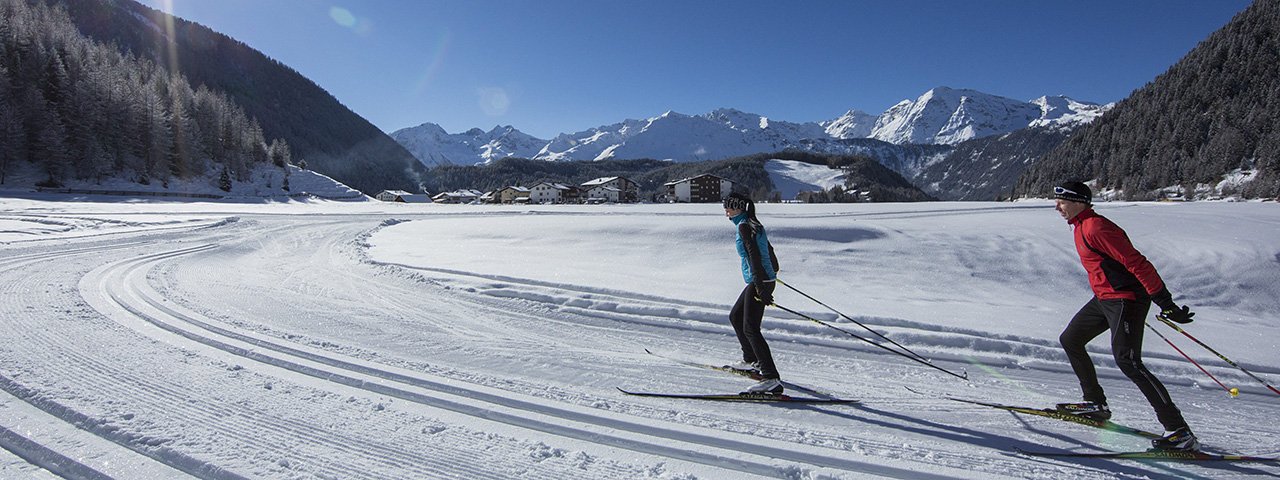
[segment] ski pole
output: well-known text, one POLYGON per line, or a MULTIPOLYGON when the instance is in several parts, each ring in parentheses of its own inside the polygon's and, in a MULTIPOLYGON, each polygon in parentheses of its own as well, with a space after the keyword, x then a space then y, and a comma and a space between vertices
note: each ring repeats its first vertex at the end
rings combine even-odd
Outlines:
POLYGON ((1242 367, 1215 350, 1211 348, 1181 328, 1170 320, 1157 316, 1157 318, 1167 325, 1189 338, 1227 363, 1235 367, 1261 383, 1275 393, 1280 395, 1280 390, 1270 384, 1242 367))
POLYGON ((1231 388, 1227 387, 1198 363, 1188 356, 1179 348, 1152 326, 1148 323, 1143 323, 1179 353, 1212 379, 1233 397, 1238 396, 1238 389, 1231 388))
POLYGON ((857 321, 841 312, 783 281, 780 278, 774 279, 779 283, 839 315, 849 321, 856 324, 906 352, 919 358, 929 363, 930 360, 872 329, 862 323, 857 321))
POLYGON ((890 352, 909 359, 959 378, 967 380, 967 371, 962 375, 935 365, 920 358, 903 353, 856 334, 803 314, 774 303, 770 305, 792 314, 827 327, 836 330, 890 352))

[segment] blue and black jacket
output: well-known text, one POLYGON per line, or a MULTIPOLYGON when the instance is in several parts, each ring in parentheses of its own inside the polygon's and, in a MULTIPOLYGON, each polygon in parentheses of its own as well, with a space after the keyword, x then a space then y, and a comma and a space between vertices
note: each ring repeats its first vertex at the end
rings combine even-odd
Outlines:
POLYGON ((741 259, 741 265, 744 281, 749 284, 760 282, 774 282, 777 276, 778 266, 778 260, 769 241, 764 227, 744 212, 731 218, 738 228, 736 243, 736 247, 741 259), (762 253, 767 252, 767 256, 762 253))

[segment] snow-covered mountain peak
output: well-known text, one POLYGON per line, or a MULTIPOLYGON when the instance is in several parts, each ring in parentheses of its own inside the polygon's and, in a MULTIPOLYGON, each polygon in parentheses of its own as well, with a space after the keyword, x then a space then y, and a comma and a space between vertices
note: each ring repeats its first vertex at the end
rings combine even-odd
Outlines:
POLYGON ((841 116, 834 120, 819 123, 827 134, 837 139, 866 138, 870 136, 876 121, 877 117, 859 110, 851 109, 841 116))
POLYGON ((1056 96, 1042 96, 1029 102, 1040 107, 1042 116, 1030 125, 1034 127, 1045 126, 1073 126, 1079 124, 1091 122, 1113 107, 1114 103, 1102 105, 1096 103, 1080 101, 1061 95, 1056 96))
POLYGON ((967 89, 958 89, 942 86, 926 92, 913 101, 905 100, 892 107, 878 118, 870 137, 894 143, 931 144, 953 144, 980 137, 1005 133, 1027 127, 1030 123, 1040 118, 1041 108, 1036 104, 967 89))
POLYGON ((746 132, 747 131, 764 129, 769 127, 769 118, 760 115, 744 112, 736 109, 728 108, 721 108, 704 115, 704 118, 727 125, 733 129, 746 132))
POLYGON ((451 136, 437 125, 428 123, 393 133, 393 137, 426 164, 476 164, 510 156, 548 160, 597 160, 609 158, 651 158, 693 161, 795 149, 827 153, 846 153, 851 146, 832 141, 871 138, 898 144, 953 144, 976 138, 1007 133, 1036 125, 1071 125, 1092 120, 1109 108, 1060 96, 1048 96, 1026 102, 970 90, 942 86, 929 90, 913 100, 906 99, 877 116, 853 108, 834 120, 819 122, 788 122, 732 108, 719 108, 701 115, 689 115, 670 110, 654 117, 605 125, 574 133, 563 133, 548 141, 534 138, 509 125, 498 125, 486 132, 478 128, 451 136))
POLYGON ((416 127, 402 129, 392 133, 390 136, 426 165, 467 165, 495 160, 509 156, 533 157, 548 141, 530 136, 511 126, 496 126, 487 132, 479 128, 473 128, 458 134, 448 134, 441 126, 431 123, 424 123, 416 127))

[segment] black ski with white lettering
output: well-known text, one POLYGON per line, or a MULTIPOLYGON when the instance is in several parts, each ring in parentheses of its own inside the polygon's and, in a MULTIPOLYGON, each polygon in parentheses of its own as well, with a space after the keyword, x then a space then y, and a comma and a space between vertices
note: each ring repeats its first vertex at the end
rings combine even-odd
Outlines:
POLYGON ((830 398, 802 398, 781 394, 756 393, 718 394, 681 394, 646 392, 635 392, 626 390, 619 387, 618 390, 628 395, 665 398, 738 402, 769 403, 778 402, 787 403, 822 404, 844 404, 857 403, 859 400, 830 398))
MULTIPOLYGON (((1041 416, 1106 430, 1150 439, 1161 438, 1159 434, 1130 427, 1104 420, 1097 420, 1078 415, 1061 412, 1052 408, 1042 408, 1015 406, 1006 405, 966 399, 943 395, 942 398, 958 402, 984 406, 1019 413, 1041 416)), ((919 392, 908 387, 910 391, 923 395, 927 395, 919 392)))
POLYGON ((1164 450, 1155 450, 1128 452, 1103 452, 1089 453, 1062 451, 1058 452, 1032 451, 1016 449, 1019 454, 1040 457, 1089 458, 1173 461, 1212 461, 1280 463, 1280 458, 1261 457, 1242 455, 1220 454, 1212 454, 1196 450, 1186 451, 1164 450))

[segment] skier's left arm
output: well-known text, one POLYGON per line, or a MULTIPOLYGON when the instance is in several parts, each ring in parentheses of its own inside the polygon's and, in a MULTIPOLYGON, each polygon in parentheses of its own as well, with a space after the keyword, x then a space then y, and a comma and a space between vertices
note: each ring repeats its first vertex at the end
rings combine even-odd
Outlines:
POLYGON ((1152 299, 1161 309, 1161 316, 1179 323, 1190 323, 1194 314, 1187 305, 1180 307, 1172 300, 1172 296, 1153 264, 1133 246, 1126 234, 1119 228, 1108 222, 1092 232, 1088 241, 1105 254, 1118 261, 1137 278, 1152 299))
POLYGON ((756 291, 756 296, 766 305, 772 304, 773 300, 771 295, 764 286, 764 281, 766 278, 765 270, 762 259, 762 253, 757 242, 757 232, 745 221, 739 225, 739 233, 743 239, 743 243, 747 253, 747 260, 751 273, 753 286, 756 291))

